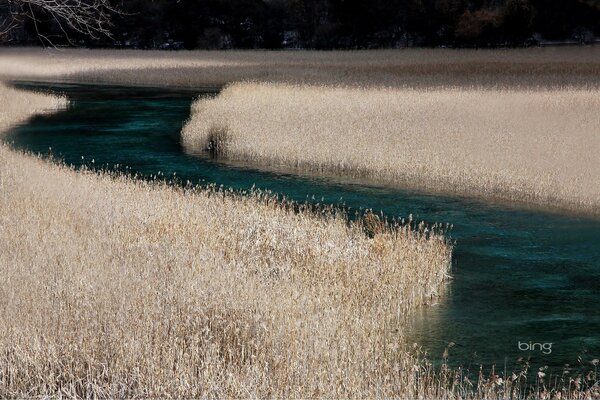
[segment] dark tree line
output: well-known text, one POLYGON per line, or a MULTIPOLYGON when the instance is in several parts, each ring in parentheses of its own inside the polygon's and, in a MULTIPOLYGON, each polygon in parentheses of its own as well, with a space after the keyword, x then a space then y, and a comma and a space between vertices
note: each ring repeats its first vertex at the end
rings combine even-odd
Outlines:
MULTIPOLYGON (((343 48, 375 48, 417 46, 465 46, 469 47, 514 46, 533 44, 538 40, 566 40, 583 43, 600 36, 600 0, 319 0, 109 0, 120 12, 112 17, 111 37, 90 37, 76 31, 68 31, 71 43, 88 46, 148 48, 197 48, 214 49, 237 48, 315 48, 320 49, 343 48)), ((29 44, 40 42, 36 32, 54 39, 56 44, 69 44, 62 36, 61 27, 45 10, 38 10, 36 20, 27 19, 5 39, 14 44, 29 44)), ((0 16, 2 12, 2 3, 9 0, 0 0, 0 16)))
POLYGON ((0 42, 26 41, 31 31, 35 31, 35 38, 46 44, 52 44, 51 37, 58 37, 68 41, 71 34, 77 33, 81 36, 93 39, 98 39, 108 36, 109 32, 111 17, 117 12, 110 0, 0 0, 0 42), (48 21, 52 21, 50 27, 48 21))

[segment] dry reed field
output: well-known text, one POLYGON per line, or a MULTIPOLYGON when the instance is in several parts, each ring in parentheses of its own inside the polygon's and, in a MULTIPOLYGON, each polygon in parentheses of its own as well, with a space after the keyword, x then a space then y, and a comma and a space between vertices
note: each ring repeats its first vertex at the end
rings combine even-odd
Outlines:
MULTIPOLYGON (((283 203, 264 193, 237 194, 212 188, 180 187, 108 173, 75 170, 0 146, 0 397, 250 397, 335 398, 348 397, 449 398, 600 398, 597 380, 561 378, 553 382, 534 371, 506 375, 483 369, 476 379, 446 365, 434 368, 405 335, 415 309, 443 300, 443 287, 450 273, 452 248, 441 229, 410 225, 385 226, 371 213, 354 223, 335 208, 316 209, 283 203)), ((502 198, 598 214, 599 192, 598 183, 600 52, 597 48, 478 51, 430 50, 355 52, 172 52, 0 49, 0 79, 65 80, 136 85, 195 87, 229 85, 217 98, 197 101, 181 138, 192 152, 212 147, 221 157, 272 166, 361 177, 374 181, 444 192, 502 198)), ((0 133, 37 113, 58 111, 69 105, 66 98, 23 92, 0 85, 0 133)))
POLYGON ((194 115, 183 134, 183 140, 193 153, 203 149, 216 130, 227 135, 227 157, 255 162, 264 165, 358 176, 377 182, 440 192, 524 202, 551 208, 598 215, 600 195, 598 154, 600 150, 599 96, 600 86, 600 48, 594 47, 497 50, 418 49, 389 51, 289 52, 243 51, 219 52, 196 51, 173 52, 157 51, 0 49, 0 79, 51 79, 136 85, 162 85, 186 87, 220 86, 234 82, 251 80, 255 83, 230 85, 216 100, 204 100, 194 107, 194 115))
POLYGON ((490 90, 462 88, 430 89, 364 89, 321 86, 239 83, 228 86, 217 98, 197 100, 193 108, 192 117, 181 134, 188 151, 196 152, 218 143, 220 156, 272 166, 280 166, 316 172, 330 172, 367 178, 372 182, 401 185, 414 188, 517 201, 600 215, 600 91, 593 89, 490 90))
POLYGON ((219 86, 238 81, 249 80, 271 83, 320 84, 360 87, 409 87, 413 88, 448 87, 526 87, 600 87, 600 47, 571 47, 558 49, 544 48, 486 50, 420 49, 358 51, 304 51, 300 52, 272 51, 177 51, 101 50, 69 49, 53 50, 0 48, 0 79, 27 79, 64 80, 134 85, 167 85, 173 87, 196 87, 219 86))
MULTIPOLYGON (((441 234, 407 226, 383 230, 373 215, 366 219, 376 234, 371 238, 360 223, 352 223, 334 210, 296 209, 259 193, 245 196, 215 190, 171 187, 165 184, 93 172, 79 172, 1 147, 0 155, 0 397, 74 396, 89 397, 308 397, 389 396, 412 397, 420 393, 434 395, 448 388, 435 380, 405 340, 403 332, 414 309, 436 300, 449 273, 451 248, 441 234)), ((0 87, 2 131, 36 112, 64 108, 67 100, 0 87)))

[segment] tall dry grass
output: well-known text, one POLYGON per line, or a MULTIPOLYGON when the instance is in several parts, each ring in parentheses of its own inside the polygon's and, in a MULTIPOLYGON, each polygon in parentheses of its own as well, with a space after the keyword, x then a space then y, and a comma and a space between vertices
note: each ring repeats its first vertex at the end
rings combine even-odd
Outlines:
MULTIPOLYGON (((404 228, 392 232, 385 230, 369 215, 355 226, 331 211, 319 216, 307 209, 299 213, 262 195, 243 197, 211 190, 183 189, 91 172, 79 173, 0 147, 0 333, 0 397, 66 396, 133 397, 378 397, 425 398, 521 398, 528 394, 540 398, 598 398, 597 377, 562 377, 556 382, 532 370, 533 382, 524 374, 481 373, 476 381, 459 369, 434 369, 407 342, 403 332, 413 310, 439 295, 448 272, 451 249, 442 236, 404 228)), ((219 85, 246 78, 269 82, 345 85, 351 96, 363 96, 349 87, 394 87, 432 90, 459 86, 465 89, 598 88, 599 53, 596 49, 512 51, 436 51, 300 53, 235 52, 157 52, 0 50, 0 77, 7 79, 54 79, 112 83, 184 86, 219 85)), ((66 101, 0 88, 0 129, 24 120, 34 112, 64 107, 66 101)), ((229 139, 229 130, 209 130, 213 138, 229 139)), ((313 88, 303 88, 296 93, 302 99, 313 88)), ((245 116, 250 109, 241 107, 233 116, 245 116)), ((256 98, 258 107, 265 107, 268 99, 256 98)), ((214 122, 222 110, 215 106, 214 122)), ((366 106, 356 102, 358 112, 366 106)), ((374 118, 374 127, 384 123, 374 118)))
POLYGON ((177 52, 159 51, 0 49, 0 79, 52 79, 135 85, 162 85, 186 87, 218 86, 244 80, 252 80, 264 85, 233 85, 218 98, 195 107, 206 120, 193 120, 184 134, 185 141, 195 150, 204 146, 215 128, 230 136, 230 157, 311 170, 327 170, 365 177, 372 180, 440 191, 513 200, 598 215, 600 194, 598 156, 599 151, 598 94, 600 90, 600 47, 571 47, 498 50, 415 49, 373 51, 295 52, 241 51, 212 52, 208 51, 177 52))
POLYGON ((593 89, 488 90, 463 88, 427 89, 365 89, 322 86, 240 83, 229 86, 215 98, 198 100, 193 107, 192 116, 181 134, 188 151, 198 152, 218 142, 220 154, 226 158, 311 171, 323 171, 367 178, 371 181, 437 191, 518 201, 598 215, 600 210, 600 91, 593 89))
POLYGON ((300 52, 272 51, 178 51, 100 50, 68 49, 56 50, 0 48, 0 78, 8 79, 69 80, 90 82, 187 87, 218 86, 241 80, 301 84, 319 84, 367 87, 404 87, 419 88, 442 87, 566 87, 600 87, 600 47, 569 47, 490 50, 424 49, 358 51, 304 51, 300 52))
POLYGON ((33 93, 25 94, 21 91, 10 88, 0 82, 0 133, 6 130, 11 126, 23 122, 35 114, 40 114, 53 112, 66 108, 68 104, 68 100, 64 97, 54 96, 47 96, 33 93))
MULTIPOLYGON (((260 194, 245 196, 214 190, 184 189, 107 174, 76 171, 2 148, 0 155, 0 397, 74 396, 89 397, 252 397, 305 397, 392 396, 409 397, 447 389, 431 380, 426 367, 406 342, 403 331, 414 309, 435 299, 449 273, 451 249, 442 235, 405 226, 386 231, 370 218, 371 236, 360 223, 353 224, 334 211, 297 210, 260 194)), ((2 130, 39 110, 62 108, 65 100, 0 87, 2 130)))

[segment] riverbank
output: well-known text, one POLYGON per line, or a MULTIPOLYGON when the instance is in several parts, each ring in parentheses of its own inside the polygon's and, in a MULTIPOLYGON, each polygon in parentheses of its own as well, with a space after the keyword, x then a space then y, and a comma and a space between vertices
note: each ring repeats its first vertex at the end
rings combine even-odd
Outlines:
POLYGON ((0 49, 0 75, 6 79, 43 79, 179 87, 228 87, 215 100, 199 100, 182 137, 191 153, 202 152, 213 129, 227 131, 227 158, 306 172, 325 172, 369 179, 373 183, 513 203, 569 213, 599 216, 600 190, 596 182, 600 172, 598 157, 600 124, 595 116, 600 112, 600 47, 485 50, 421 49, 389 51, 289 52, 246 51, 218 52, 194 51, 170 52, 152 51, 0 49))
POLYGON ((457 88, 419 90, 407 89, 340 88, 325 86, 238 83, 228 86, 215 98, 198 100, 193 107, 192 115, 181 135, 188 152, 197 153, 211 146, 225 159, 246 161, 254 164, 320 173, 325 172, 367 179, 371 182, 445 194, 454 194, 534 205, 550 209, 600 216, 600 159, 596 156, 600 150, 600 99, 600 91, 593 89, 528 89, 492 90, 457 88))
MULTIPOLYGON (((365 395, 411 396, 425 390, 436 390, 436 383, 418 379, 426 368, 403 340, 404 326, 416 308, 429 303, 439 295, 449 272, 451 251, 443 236, 405 228, 369 237, 361 225, 349 225, 344 217, 332 212, 317 216, 309 210, 299 211, 261 195, 243 196, 209 190, 185 189, 91 172, 79 172, 0 147, 0 274, 5 281, 0 288, 0 395, 5 396, 40 396, 52 394, 111 397, 282 396, 307 397, 365 395)), ((0 87, 2 131, 39 111, 58 110, 66 105, 65 100, 0 87)))

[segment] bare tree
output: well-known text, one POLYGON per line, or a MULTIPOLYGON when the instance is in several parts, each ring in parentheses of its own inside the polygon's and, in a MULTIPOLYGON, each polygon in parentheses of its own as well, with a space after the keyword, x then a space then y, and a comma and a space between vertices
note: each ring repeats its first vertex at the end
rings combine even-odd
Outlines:
POLYGON ((38 28, 41 16, 49 17, 57 23, 66 38, 69 39, 69 32, 76 32, 92 38, 97 38, 101 36, 110 36, 110 16, 117 11, 108 0, 0 0, 0 41, 11 31, 28 19, 33 21, 37 33, 41 40, 53 44, 49 38, 41 34, 38 28))

